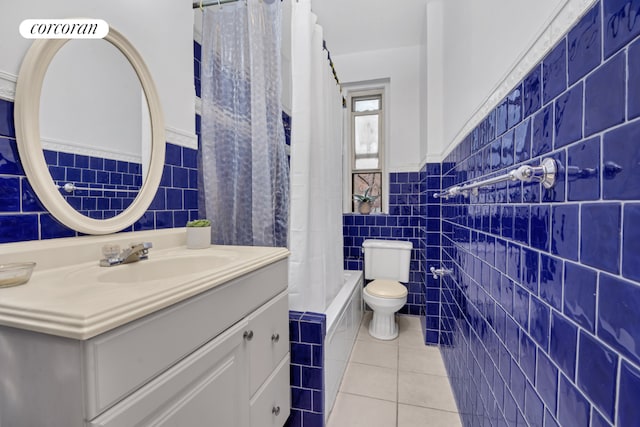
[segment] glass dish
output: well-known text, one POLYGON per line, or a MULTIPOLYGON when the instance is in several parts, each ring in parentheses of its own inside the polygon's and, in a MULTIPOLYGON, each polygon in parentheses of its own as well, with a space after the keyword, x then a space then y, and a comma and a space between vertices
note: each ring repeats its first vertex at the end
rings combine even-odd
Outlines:
POLYGON ((15 286, 23 284, 29 280, 36 263, 34 262, 23 262, 21 263, 14 263, 0 264, 0 288, 15 286))

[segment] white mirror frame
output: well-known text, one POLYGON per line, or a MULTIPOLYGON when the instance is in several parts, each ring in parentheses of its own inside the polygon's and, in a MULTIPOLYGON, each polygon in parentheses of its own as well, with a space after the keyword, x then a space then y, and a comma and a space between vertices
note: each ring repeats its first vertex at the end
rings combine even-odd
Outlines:
POLYGON ((147 100, 151 125, 151 153, 148 173, 137 196, 128 208, 116 216, 108 219, 100 220, 90 218, 78 212, 65 200, 50 174, 44 156, 40 132, 40 99, 45 73, 55 55, 70 39, 40 39, 34 41, 23 60, 16 85, 14 111, 16 136, 19 153, 27 178, 40 200, 51 214, 65 225, 77 231, 88 234, 108 234, 123 230, 136 222, 147 210, 154 198, 162 176, 165 158, 165 139, 164 120, 158 93, 150 73, 140 54, 122 34, 112 28, 104 39, 119 49, 131 64, 138 76, 147 100))

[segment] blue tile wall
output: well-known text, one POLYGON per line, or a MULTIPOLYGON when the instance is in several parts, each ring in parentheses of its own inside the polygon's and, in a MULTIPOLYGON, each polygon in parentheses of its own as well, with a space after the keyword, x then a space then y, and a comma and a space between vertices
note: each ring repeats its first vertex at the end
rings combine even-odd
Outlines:
POLYGON ((290 382, 291 386, 291 413, 285 425, 289 427, 323 427, 325 414, 324 401, 324 341, 326 334, 326 316, 320 313, 289 311, 291 366, 290 382))
POLYGON ((566 38, 563 38, 557 45, 542 61, 543 75, 543 102, 545 104, 554 98, 565 90, 567 86, 567 82, 566 38))
POLYGON ((283 125, 285 137, 285 142, 287 146, 291 146, 291 118, 287 113, 283 111, 282 114, 283 125))
MULTIPOLYGON (((443 320, 440 316, 442 300, 441 283, 440 279, 434 279, 430 272, 430 267, 441 268, 440 261, 441 230, 439 218, 440 200, 430 196, 434 192, 439 192, 441 188, 441 172, 442 168, 440 164, 428 163, 421 169, 421 174, 425 177, 424 194, 421 199, 425 207, 421 233, 424 238, 424 252, 419 255, 421 262, 421 270, 424 274, 423 279, 423 288, 424 300, 423 311, 424 317, 423 328, 425 343, 430 344, 438 344, 440 340, 440 332, 443 320)), ((484 131, 485 135, 492 130, 488 129, 484 131)), ((485 122, 485 128, 489 127, 485 122)))
POLYGON ((72 183, 80 187, 88 187, 94 190, 77 190, 71 193, 61 190, 60 192, 70 205, 83 214, 95 219, 106 219, 114 216, 129 206, 133 201, 142 184, 142 167, 141 163, 136 163, 69 153, 44 150, 44 155, 52 177, 58 186, 63 186, 67 183, 72 183))
POLYGON ((454 273, 441 281, 439 339, 464 426, 570 426, 583 427, 640 425, 640 227, 640 192, 636 173, 640 160, 640 0, 602 0, 593 6, 490 114, 462 140, 442 163, 442 187, 505 172, 523 164, 537 165, 546 156, 556 159, 560 169, 556 187, 547 191, 538 184, 497 185, 470 198, 460 196, 441 201, 441 262, 454 273), (496 135, 483 136, 487 121, 495 121, 496 135))
POLYGON ((621 205, 608 203, 588 203, 581 206, 581 233, 580 258, 582 263, 613 273, 619 273, 620 258, 621 222, 621 205))
MULTIPOLYGON (((629 75, 628 80, 628 93, 640 93, 640 39, 631 45, 628 50, 628 71, 629 75)), ((630 119, 640 116, 640 97, 636 96, 631 96, 627 98, 628 110, 628 115, 630 119)))
POLYGON ((605 0, 602 2, 604 13, 603 22, 604 32, 604 53, 607 58, 625 46, 640 34, 640 20, 637 19, 640 15, 640 0, 605 0))
POLYGON ((552 148, 553 124, 553 105, 550 103, 539 111, 533 116, 532 145, 531 157, 535 157, 550 152, 552 148))
POLYGON ((640 394, 640 370, 634 367, 624 360, 621 364, 619 393, 620 397, 618 404, 618 411, 620 415, 618 421, 620 426, 634 426, 640 418, 640 405, 638 405, 638 397, 640 394))
POLYGON ((580 333, 580 342, 578 358, 578 363, 577 382, 579 387, 591 400, 596 408, 600 410, 607 420, 613 420, 614 413, 615 393, 618 361, 618 357, 613 351, 608 349, 591 335, 583 331, 580 333))
MULTIPOLYGON (((18 153, 13 122, 13 102, 0 99, 0 243, 78 236, 78 233, 61 224, 48 213, 35 194, 24 173, 18 153)), ((141 183, 140 168, 138 164, 52 151, 45 151, 45 156, 50 166, 50 171, 55 180, 62 184, 71 181, 75 183, 102 187, 111 191, 77 191, 67 199, 71 205, 92 218, 107 218, 113 216, 131 202, 130 194, 119 190, 136 189, 141 183)), ((181 227, 189 220, 197 217, 198 202, 197 189, 197 150, 167 143, 165 166, 161 185, 152 204, 143 217, 125 231, 181 227)))
POLYGON ((622 238, 623 244, 622 251, 623 255, 622 272, 623 276, 633 280, 640 281, 640 227, 637 226, 640 224, 640 204, 627 204, 624 209, 624 232, 622 238))
POLYGON ((625 124, 604 134, 604 142, 602 146, 603 167, 602 184, 603 198, 613 200, 636 200, 640 198, 640 189, 636 184, 635 169, 638 165, 637 160, 640 155, 640 144, 635 143, 640 137, 640 123, 636 120, 625 124))
POLYGON ((439 267, 440 251, 440 241, 439 200, 431 198, 427 200, 427 191, 440 190, 441 164, 428 164, 419 172, 390 173, 389 214, 362 215, 358 214, 345 214, 343 218, 344 253, 344 268, 350 270, 363 270, 362 242, 367 239, 400 240, 412 241, 413 247, 409 283, 406 284, 409 292, 407 303, 400 311, 402 313, 422 316, 426 342, 439 343, 440 317, 440 294, 439 281, 433 279, 431 275, 425 273, 432 266, 439 267))
POLYGON ((193 44, 194 56, 194 80, 195 92, 197 97, 201 97, 201 68, 202 52, 202 48, 200 43, 194 40, 193 44))
POLYGON ((523 84, 524 100, 524 115, 529 116, 539 109, 541 105, 541 73, 542 67, 537 67, 526 77, 523 84))
POLYGON ((583 82, 578 82, 575 86, 560 95, 555 102, 555 109, 554 148, 564 146, 581 138, 582 134, 583 95, 583 82))
POLYGON ((590 9, 585 15, 568 34, 568 67, 569 85, 574 83, 600 64, 602 55, 601 52, 601 31, 600 6, 590 9))
POLYGON ((406 314, 419 314, 423 303, 423 294, 422 285, 424 281, 420 255, 424 247, 424 238, 421 227, 424 222, 420 212, 425 208, 419 202, 424 195, 422 190, 426 184, 426 178, 421 179, 421 173, 390 173, 389 214, 374 214, 370 215, 352 214, 343 215, 344 268, 350 270, 363 270, 363 262, 362 243, 367 239, 403 240, 412 242, 413 246, 409 283, 406 284, 409 292, 407 303, 401 311, 406 314))
POLYGON ((568 200, 572 201, 589 200, 598 200, 600 197, 600 169, 601 159, 600 148, 601 144, 600 137, 596 136, 585 141, 568 148, 567 165, 567 177, 568 185, 567 192, 568 200))
POLYGON ((585 82, 585 117, 584 121, 585 135, 589 135, 623 122, 625 118, 626 100, 625 94, 626 88, 625 74, 626 68, 626 57, 625 52, 620 52, 611 58, 588 77, 585 82))

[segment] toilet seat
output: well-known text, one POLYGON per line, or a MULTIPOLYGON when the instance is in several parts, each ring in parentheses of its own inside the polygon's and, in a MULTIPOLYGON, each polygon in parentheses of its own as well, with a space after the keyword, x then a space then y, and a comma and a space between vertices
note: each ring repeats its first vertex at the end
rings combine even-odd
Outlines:
POLYGON ((369 283, 365 288, 368 293, 373 296, 380 298, 386 298, 390 299, 403 298, 408 295, 408 289, 397 281, 389 280, 378 279, 369 283))

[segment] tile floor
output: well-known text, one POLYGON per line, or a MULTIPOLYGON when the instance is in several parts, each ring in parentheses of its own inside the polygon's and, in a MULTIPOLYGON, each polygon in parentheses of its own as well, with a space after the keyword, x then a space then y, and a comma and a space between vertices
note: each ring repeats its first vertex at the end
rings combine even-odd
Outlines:
POLYGON ((367 330, 371 312, 365 315, 333 408, 326 427, 461 427, 459 416, 442 358, 438 348, 424 345, 421 336, 419 317, 399 316, 398 320, 400 332, 399 337, 392 341, 380 341, 369 336, 367 330))

